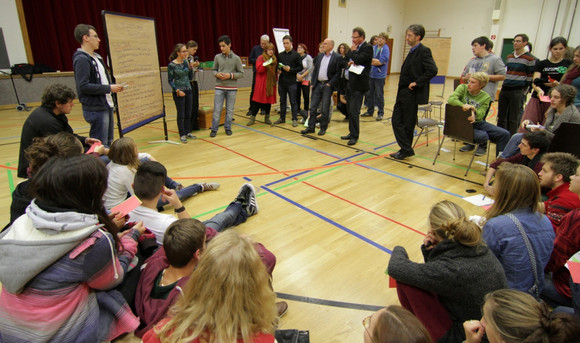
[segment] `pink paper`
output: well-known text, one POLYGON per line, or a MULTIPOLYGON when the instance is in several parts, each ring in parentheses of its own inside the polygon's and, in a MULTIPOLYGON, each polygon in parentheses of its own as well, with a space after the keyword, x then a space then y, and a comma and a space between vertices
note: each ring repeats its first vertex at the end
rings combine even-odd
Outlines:
POLYGON ((93 153, 96 147, 102 145, 102 143, 100 142, 95 142, 97 143, 93 143, 89 149, 87 150, 86 154, 90 154, 93 153))
POLYGON ((112 208, 111 211, 112 213, 119 212, 121 216, 125 216, 140 205, 141 201, 134 195, 129 198, 120 204, 112 208))
POLYGON ((580 262, 576 262, 572 261, 569 260, 567 263, 569 268, 572 279, 574 282, 575 283, 580 283, 580 262))
POLYGON ((541 96, 539 98, 542 102, 546 102, 550 103, 551 101, 549 96, 545 95, 541 96))
POLYGON ((390 276, 389 277, 389 288, 396 288, 396 280, 390 276))

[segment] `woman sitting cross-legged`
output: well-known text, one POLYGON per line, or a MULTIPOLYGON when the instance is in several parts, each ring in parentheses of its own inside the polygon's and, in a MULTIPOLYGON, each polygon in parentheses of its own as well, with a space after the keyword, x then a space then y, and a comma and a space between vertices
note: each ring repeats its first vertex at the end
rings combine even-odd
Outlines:
POLYGON ((469 220, 461 207, 451 201, 441 201, 433 206, 429 215, 429 230, 421 247, 426 263, 417 263, 409 260, 406 250, 401 245, 394 248, 388 267, 388 274, 397 281, 397 292, 402 306, 412 312, 426 327, 434 341, 443 342, 460 342, 465 338, 462 325, 465 320, 478 317, 486 292, 507 287, 506 277, 500 263, 482 241, 481 228, 469 220))

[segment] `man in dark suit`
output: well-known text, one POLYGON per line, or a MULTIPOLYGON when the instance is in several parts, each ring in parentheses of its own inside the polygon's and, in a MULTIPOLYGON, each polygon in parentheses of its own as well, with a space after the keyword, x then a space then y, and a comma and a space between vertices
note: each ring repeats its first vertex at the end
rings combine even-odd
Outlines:
POLYGON ((401 160, 414 155, 412 145, 414 129, 418 119, 417 114, 419 104, 426 104, 429 100, 429 94, 430 80, 437 75, 438 70, 429 48, 420 43, 425 34, 425 28, 421 25, 414 24, 408 27, 406 33, 406 42, 412 47, 402 66, 399 81, 398 91, 393 111, 392 122, 393 129, 397 142, 400 147, 399 151, 390 155, 392 157, 401 160))
POLYGON ((314 68, 312 76, 312 91, 310 107, 309 111, 310 117, 308 121, 308 128, 301 131, 302 134, 315 133, 316 114, 320 101, 322 101, 322 114, 320 128, 318 135, 323 136, 328 128, 330 109, 330 103, 333 91, 339 80, 341 70, 340 67, 341 56, 337 53, 333 52, 334 46, 334 41, 327 37, 322 43, 323 54, 322 52, 314 59, 314 68))
POLYGON ((347 103, 349 118, 349 134, 345 136, 341 136, 341 139, 348 140, 348 145, 353 145, 357 143, 360 131, 359 126, 359 118, 363 97, 366 92, 369 88, 369 75, 371 67, 371 63, 373 56, 373 47, 365 41, 365 31, 360 27, 355 27, 352 32, 352 40, 353 44, 351 48, 351 58, 347 65, 349 69, 348 76, 350 89, 347 89, 347 103), (363 67, 362 72, 359 68, 363 67))

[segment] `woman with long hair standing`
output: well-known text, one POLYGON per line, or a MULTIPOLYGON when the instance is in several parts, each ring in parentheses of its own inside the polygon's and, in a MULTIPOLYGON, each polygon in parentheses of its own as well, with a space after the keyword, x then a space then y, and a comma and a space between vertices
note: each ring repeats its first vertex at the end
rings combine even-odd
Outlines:
POLYGON ((265 116, 264 123, 271 125, 270 116, 271 105, 276 103, 276 91, 277 73, 276 68, 278 64, 274 51, 274 45, 271 43, 267 43, 262 54, 256 59, 256 78, 250 113, 250 120, 246 126, 250 126, 254 124, 257 113, 261 109, 265 116))
MULTIPOLYGON (((314 68, 313 62, 313 58, 308 54, 308 49, 306 45, 302 43, 298 44, 297 52, 299 53, 301 62, 303 66, 303 70, 297 73, 297 94, 296 92, 297 99, 298 109, 300 113, 301 96, 304 98, 304 104, 303 111, 307 114, 309 109, 310 89, 312 75, 311 74, 314 68)), ((306 119, 307 115, 301 115, 306 119)))
POLYGON ((52 158, 42 166, 32 179, 29 188, 34 199, 24 214, 15 221, 10 228, 0 233, 0 248, 2 255, 0 262, 0 280, 2 287, 0 298, 0 339, 3 343, 16 342, 96 342, 109 341, 124 333, 135 330, 139 323, 119 291, 112 289, 120 284, 137 250, 137 239, 145 229, 141 222, 119 235, 118 227, 105 212, 102 199, 107 186, 107 169, 99 159, 86 155, 77 156, 52 158))
POLYGON ((449 201, 441 201, 432 207, 428 219, 429 229, 421 247, 426 263, 417 263, 409 260, 406 250, 401 245, 394 248, 388 267, 388 274, 397 281, 397 292, 401 305, 413 313, 426 327, 434 341, 445 342, 459 342, 465 339, 462 325, 464 321, 479 316, 485 293, 508 286, 500 263, 483 242, 480 227, 469 220, 463 209, 458 205, 449 201))
POLYGON ((538 298, 543 288, 544 270, 550 258, 555 237, 554 230, 550 221, 546 216, 538 212, 538 205, 541 199, 540 183, 537 176, 532 169, 520 164, 503 163, 497 170, 495 182, 495 201, 493 205, 486 213, 486 221, 483 227, 483 237, 488 247, 498 259, 502 265, 508 282, 509 288, 524 291, 538 298))
POLYGON ((191 116, 193 96, 190 82, 193 78, 193 70, 191 69, 187 60, 188 52, 186 45, 178 43, 169 58, 170 62, 167 67, 168 81, 173 91, 173 97, 177 112, 177 122, 180 139, 182 143, 187 143, 187 138, 196 139, 191 133, 191 116))
POLYGON ((274 327, 277 316, 275 301, 276 296, 269 283, 269 276, 251 241, 230 230, 216 236, 201 257, 198 265, 185 287, 183 295, 170 310, 168 318, 162 321, 154 328, 146 333, 143 338, 143 343, 211 342, 209 343, 238 342, 251 343, 274 342, 274 327))

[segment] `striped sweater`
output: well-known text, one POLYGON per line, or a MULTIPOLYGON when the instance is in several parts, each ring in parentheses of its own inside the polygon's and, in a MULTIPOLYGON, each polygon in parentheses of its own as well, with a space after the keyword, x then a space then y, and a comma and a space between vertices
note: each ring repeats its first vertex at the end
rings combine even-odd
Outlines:
POLYGON ((232 90, 237 90, 237 80, 243 78, 244 74, 243 68, 240 57, 231 51, 229 55, 226 55, 222 53, 215 55, 214 59, 214 63, 213 72, 214 78, 218 73, 222 73, 231 74, 229 79, 222 80, 216 77, 216 82, 215 89, 232 90))
POLYGON ((532 81, 535 65, 537 60, 533 55, 526 51, 525 53, 517 57, 512 53, 507 56, 507 60, 506 67, 507 67, 506 78, 503 82, 502 89, 521 89, 529 87, 532 81))
POLYGON ((0 234, 0 280, 2 287, 0 298, 0 342, 95 342, 108 341, 126 332, 133 331, 139 323, 119 291, 111 289, 122 282, 125 270, 136 252, 139 233, 135 230, 124 236, 121 241, 123 249, 117 254, 111 234, 101 230, 96 215, 68 212, 46 212, 33 201, 27 209, 27 213, 16 220, 12 226, 0 234))

